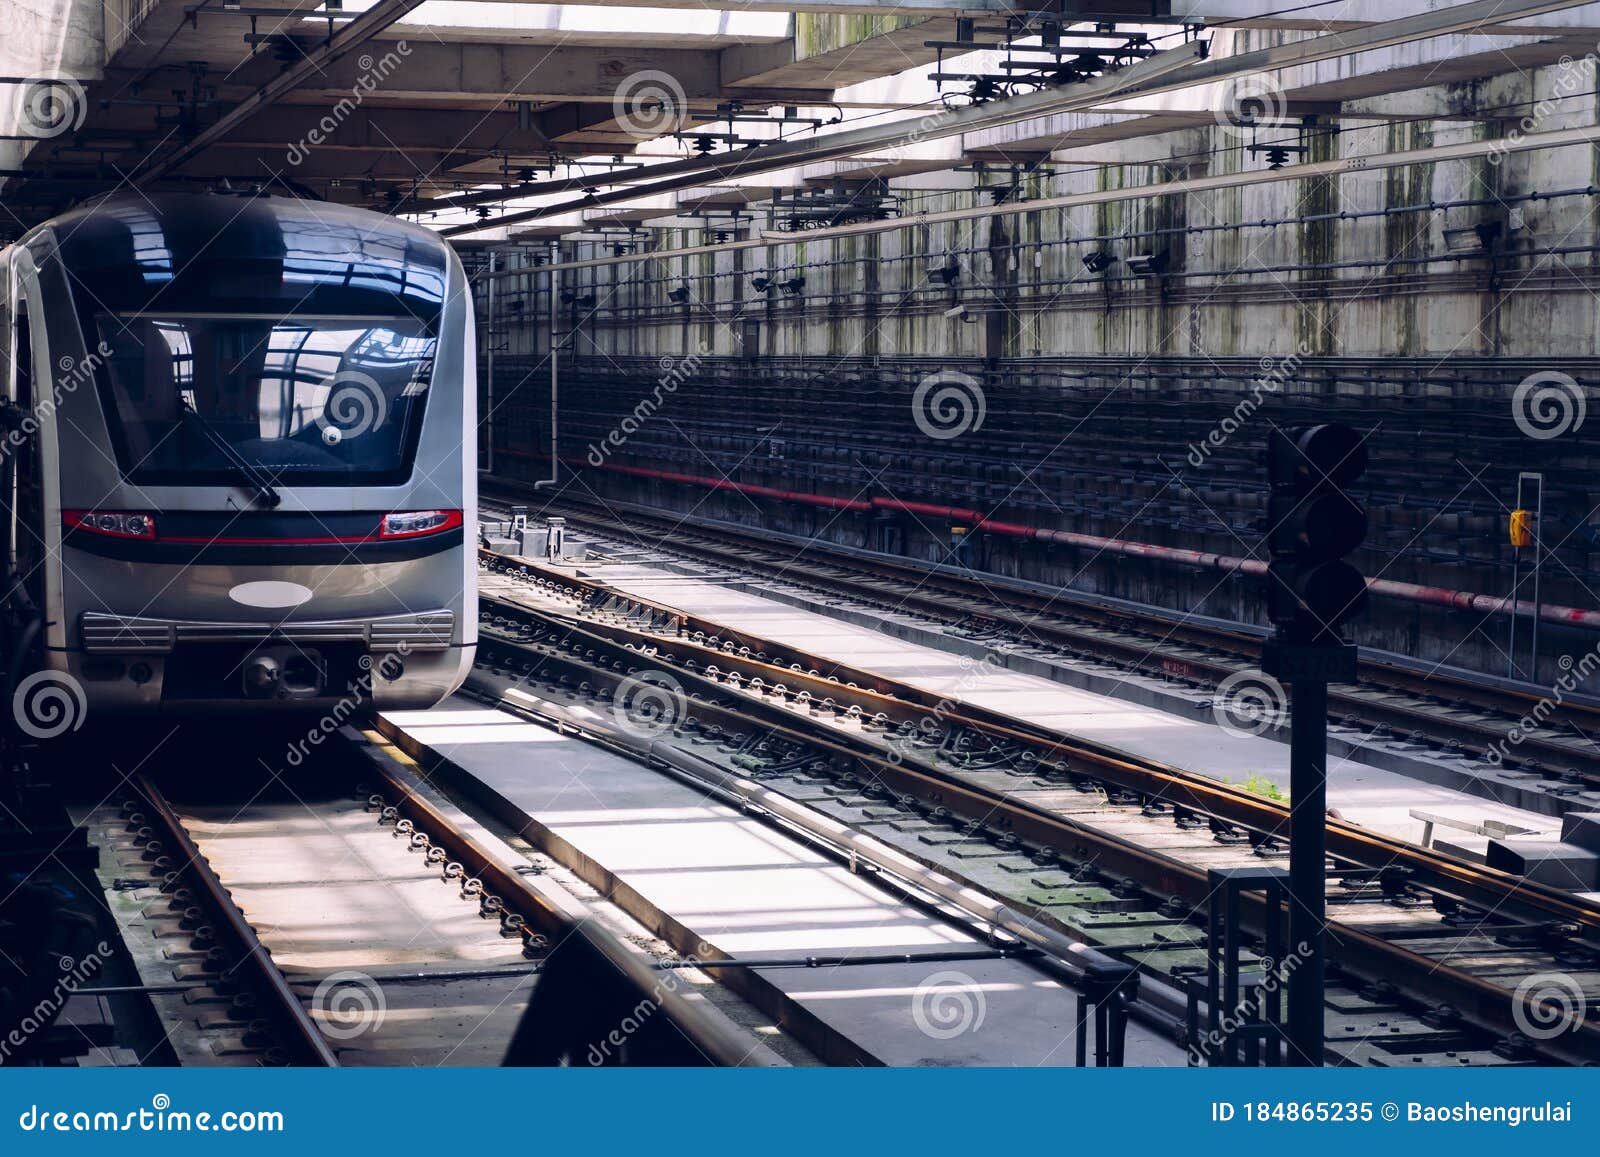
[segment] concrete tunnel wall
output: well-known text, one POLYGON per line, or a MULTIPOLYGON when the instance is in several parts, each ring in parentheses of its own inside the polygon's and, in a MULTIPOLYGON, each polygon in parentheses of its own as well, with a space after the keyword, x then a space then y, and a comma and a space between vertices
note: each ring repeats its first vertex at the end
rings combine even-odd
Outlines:
MULTIPOLYGON (((695 378, 762 380, 775 364, 822 373, 841 366, 1023 370, 1037 359, 1093 364, 1106 391, 1141 388, 1114 370, 1152 361, 1243 398, 1272 366, 1296 378, 1331 377, 1320 389, 1351 390, 1342 370, 1365 366, 1365 396, 1450 398, 1453 375, 1469 369, 1507 415, 1516 384, 1548 364, 1593 386, 1597 350, 1595 148, 1579 147, 1078 207, 931 225, 832 240, 807 239, 746 251, 673 257, 672 250, 707 242, 701 222, 640 233, 661 254, 649 262, 564 273, 560 288, 575 301, 559 307, 565 407, 580 415, 588 373, 623 374, 637 389, 590 425, 616 425, 676 366, 683 379, 654 420, 681 424, 698 410, 755 430, 773 419, 753 395, 697 396, 695 378), (1505 256, 1450 261, 1445 233, 1498 216, 1507 228, 1505 256), (1163 248, 1171 250, 1171 274, 1162 282, 1127 275, 1126 256, 1163 248), (1098 246, 1120 257, 1109 281, 1086 274, 1081 255, 1098 246), (802 294, 755 293, 749 278, 763 272, 775 281, 803 275, 802 294), (927 277, 951 253, 962 267, 957 290, 948 292, 927 277), (760 320, 759 353, 744 348, 748 319, 760 320), (671 302, 668 289, 689 287, 688 303, 671 302), (965 304, 976 320, 945 316, 965 304)), ((1580 63, 1425 91, 1426 103, 1453 116, 1306 136, 1307 159, 1386 152, 1503 136, 1539 100, 1561 97, 1539 114, 1539 131, 1596 121, 1595 74, 1580 63)), ((1002 573, 1259 622, 1259 598, 1251 584, 991 537, 982 547, 984 565, 1002 573)), ((1024 178, 1029 199, 1264 167, 1241 131, 1214 126, 1057 154, 1056 175, 1024 178)), ((544 454, 546 277, 502 279, 495 322, 500 446, 544 454)), ((1358 636, 1370 644, 1504 674, 1506 623, 1431 608, 1375 602, 1358 636)), ((875 530, 857 520, 588 470, 584 484, 606 494, 869 545, 875 530)), ((1581 426, 1553 442, 1528 442, 1498 451, 1507 470, 1556 467, 1549 478, 1586 517, 1593 442, 1581 426)), ((1421 558, 1387 566, 1385 577, 1500 595, 1510 592, 1503 570, 1421 558)), ((1177 535, 1139 526, 1056 518, 1047 525, 1228 553, 1248 553, 1236 533, 1177 535)), ((903 212, 970 207, 993 199, 989 190, 924 191, 896 188, 903 212)), ((948 528, 911 522, 901 528, 901 550, 935 559, 949 552, 948 528)), ((1586 635, 1548 627, 1541 636, 1540 677, 1554 677, 1556 656, 1595 645, 1586 635)), ((739 480, 804 490, 804 483, 765 454, 743 460, 739 480)), ((1544 599, 1594 606, 1588 583, 1551 572, 1544 599)), ((621 236, 562 243, 563 258, 606 256, 621 236)), ((1564 535, 1560 561, 1581 574, 1591 545, 1564 535)), ((928 445, 908 416, 893 438, 909 453, 928 445)), ((637 444, 620 450, 616 461, 670 469, 637 444)), ((533 247, 507 250, 501 263, 533 265, 533 247)), ((930 478, 921 499, 954 501, 930 478)), ((988 398, 990 413, 1007 405, 1005 394, 988 398)))

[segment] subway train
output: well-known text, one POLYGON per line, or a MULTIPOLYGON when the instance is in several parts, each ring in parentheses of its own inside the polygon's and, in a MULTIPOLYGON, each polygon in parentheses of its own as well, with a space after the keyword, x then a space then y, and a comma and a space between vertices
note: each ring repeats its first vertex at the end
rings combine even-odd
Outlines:
POLYGON ((409 708, 433 705, 459 686, 471 664, 476 640, 476 566, 466 529, 476 525, 476 360, 470 291, 459 258, 434 232, 378 214, 311 200, 216 193, 105 197, 37 226, 0 253, 0 365, 4 389, 0 434, 5 689, 11 722, 33 736, 52 736, 105 714, 230 710, 243 713, 409 708))

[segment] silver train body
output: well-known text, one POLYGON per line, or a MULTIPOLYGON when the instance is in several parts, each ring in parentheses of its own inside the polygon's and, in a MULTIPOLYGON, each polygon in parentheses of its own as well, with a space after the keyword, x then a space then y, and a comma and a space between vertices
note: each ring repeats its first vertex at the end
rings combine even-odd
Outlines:
POLYGON ((7 688, 18 695, 24 682, 65 684, 85 712, 344 710, 432 706, 462 683, 476 644, 476 564, 466 531, 476 526, 476 366, 471 298, 459 259, 434 233, 378 214, 310 201, 213 195, 108 198, 44 223, 0 254, 6 430, 1 432, 11 633, 7 688))

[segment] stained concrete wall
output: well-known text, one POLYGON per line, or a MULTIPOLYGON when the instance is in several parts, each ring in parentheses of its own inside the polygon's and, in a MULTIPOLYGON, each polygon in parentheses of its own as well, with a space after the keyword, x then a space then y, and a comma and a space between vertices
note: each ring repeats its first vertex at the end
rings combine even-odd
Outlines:
MULTIPOLYGON (((1525 201, 1526 194, 1585 188, 1596 180, 1593 148, 1574 148, 1350 174, 1337 179, 1248 186, 1155 201, 1136 200, 907 229, 872 237, 806 241, 738 254, 743 269, 807 277, 803 298, 772 293, 759 308, 765 354, 816 356, 922 354, 938 356, 1119 355, 1276 356, 1295 350, 1346 356, 1421 356, 1438 352, 1515 356, 1594 352, 1595 323, 1578 282, 1593 275, 1591 197, 1525 201), (1398 213, 1407 207, 1499 197, 1517 211, 1511 249, 1567 249, 1542 261, 1523 255, 1502 265, 1509 292, 1495 292, 1483 262, 1417 260, 1445 252, 1444 232, 1483 219, 1490 211, 1476 205, 1398 213), (1110 235, 1106 247, 1120 255, 1170 245, 1185 271, 1159 294, 1138 280, 1113 279, 1110 301, 1099 279, 1083 277, 1084 238, 1110 235), (951 251, 963 265, 960 297, 929 292, 926 268, 951 251), (1003 299, 1008 323, 961 324, 941 316, 953 303, 991 311, 1003 299), (1377 211, 1393 215, 1294 224, 1300 216, 1377 211), (1190 225, 1190 235, 1140 236, 1141 232, 1190 225), (1400 260, 1388 270, 1356 263, 1400 260)), ((1472 77, 1459 61, 1511 45, 1516 39, 1475 36, 1428 40, 1287 70, 1277 78, 1289 92, 1358 92, 1367 73, 1469 76, 1432 87, 1347 100, 1341 132, 1303 138, 1306 159, 1358 156, 1595 123, 1594 57, 1527 71, 1472 77), (1391 125, 1362 120, 1398 110, 1419 118, 1391 125)), ((665 253, 705 240, 702 228, 652 229, 650 244, 666 252, 648 265, 586 272, 574 288, 597 295, 598 306, 580 338, 598 350, 631 354, 680 353, 686 338, 731 353, 738 341, 730 320, 749 314, 750 287, 735 276, 732 255, 674 258, 665 253), (695 322, 687 327, 664 291, 683 282, 693 291, 695 322)), ((1057 152, 1057 175, 1027 180, 1028 197, 1135 187, 1182 177, 1264 168, 1265 160, 1242 146, 1293 134, 1208 127, 1057 152)), ((902 213, 970 207, 990 197, 989 191, 923 193, 904 188, 902 213)), ((1217 33, 1224 55, 1263 47, 1306 34, 1252 29, 1217 33)), ((1194 110, 1193 95, 1179 93, 1159 108, 1194 110)), ((1004 146, 1004 132, 979 134, 977 144, 1004 146)), ((597 247, 579 243, 570 252, 589 257, 597 247)), ((801 31, 830 20, 807 17, 801 31)))
MULTIPOLYGON (((1409 167, 1320 179, 919 226, 873 236, 797 241, 741 253, 743 268, 781 279, 801 274, 807 282, 799 299, 771 290, 763 301, 733 274, 733 254, 673 257, 670 250, 705 241, 701 228, 658 230, 659 258, 646 264, 585 270, 563 284, 597 297, 597 309, 583 317, 583 340, 598 350, 628 354, 684 353, 684 309, 667 300, 666 290, 687 283, 694 299, 691 341, 711 339, 717 352, 735 352, 734 317, 754 313, 763 321, 765 354, 823 356, 860 354, 995 357, 1035 354, 1275 356, 1307 344, 1310 352, 1347 356, 1594 354, 1600 338, 1588 286, 1594 275, 1595 200, 1583 191, 1597 180, 1595 151, 1588 146, 1409 167), (1448 202, 1503 199, 1517 223, 1498 269, 1483 260, 1448 260, 1445 232, 1492 217, 1494 208, 1448 202), (1163 289, 1114 265, 1110 285, 1085 273, 1081 257, 1098 246, 1119 255, 1168 248, 1178 269, 1163 289), (941 316, 958 303, 975 311, 1015 312, 1003 333, 941 316), (962 265, 958 293, 936 292, 927 274, 950 254, 962 265), (1376 212, 1389 214, 1318 222, 1302 217, 1376 212), (1015 294, 1015 311, 1001 310, 997 297, 1015 294), (1151 231, 1186 227, 1191 233, 1155 235, 1151 231)), ((1145 185, 1187 175, 1222 133, 1193 131, 1118 146, 1118 152, 1167 154, 1029 180, 1029 193, 1040 196, 1145 185)), ((1335 137, 1310 138, 1311 154, 1362 155, 1481 139, 1495 127, 1478 122, 1438 120, 1383 127, 1352 127, 1335 137)), ((1550 82, 1545 69, 1532 77, 1499 81, 1478 98, 1500 104, 1535 100, 1550 82)), ((982 192, 905 193, 902 212, 965 208, 990 198, 982 192)), ((1594 122, 1593 78, 1581 99, 1568 101, 1541 128, 1594 122)), ((1237 146, 1217 154, 1211 172, 1264 165, 1237 146)), ((603 254, 595 245, 568 246, 574 256, 603 254)))
MULTIPOLYGON (((802 359, 820 375, 843 364, 866 382, 896 366, 1024 373, 1039 358, 1068 369, 1080 358, 1112 392, 1129 390, 1117 373, 1159 360, 1183 381, 1214 385, 1207 412, 1228 410, 1214 390, 1246 395, 1259 370, 1294 355, 1297 375, 1399 407, 1397 422, 1416 398, 1415 433, 1392 430, 1384 454, 1404 460, 1414 437, 1448 458, 1452 422, 1492 418, 1463 452, 1496 459, 1466 515, 1451 511, 1447 497, 1416 519, 1416 549, 1371 564, 1391 578, 1502 595, 1510 586, 1499 506, 1510 499, 1517 469, 1544 469, 1575 526, 1551 527, 1574 574, 1593 563, 1587 532, 1595 454, 1592 423, 1548 444, 1519 437, 1506 408, 1518 380, 1548 364, 1597 386, 1596 149, 1580 147, 1346 175, 909 228, 837 240, 806 239, 737 253, 675 257, 672 250, 706 241, 702 227, 654 231, 654 260, 563 275, 568 415, 600 430, 617 423, 669 367, 698 350, 713 359, 717 384, 686 383, 674 398, 673 423, 690 432, 749 428, 735 447, 672 463, 635 438, 612 461, 709 475, 734 468, 740 481, 804 490, 814 488, 801 466, 765 457, 757 431, 782 417, 790 439, 817 425, 855 458, 936 451, 906 420, 899 428, 828 426, 823 414, 761 402, 760 391, 736 391, 746 319, 760 319, 760 352, 744 376, 754 384, 802 359), (1451 260, 1445 232, 1497 218, 1509 228, 1500 257, 1451 260), (1126 276, 1127 255, 1169 248, 1174 274, 1164 281, 1126 276), (776 281, 803 275, 803 295, 756 294, 749 277, 758 271, 776 281), (930 283, 927 272, 951 255, 962 265, 958 295, 930 283), (636 375, 636 389, 584 397, 598 373, 636 375), (1083 254, 1100 247, 1119 256, 1109 281, 1085 273, 1083 254), (967 305, 976 321, 943 316, 953 305, 967 305), (689 303, 671 303, 667 289, 689 286, 689 303), (1424 409, 1457 401, 1456 418, 1424 409)), ((1563 98, 1538 110, 1537 131, 1596 122, 1595 74, 1554 67, 1402 95, 1434 116, 1392 126, 1351 120, 1340 133, 1306 138, 1310 158, 1365 155, 1504 136, 1544 98, 1563 98)), ((982 562, 996 571, 1230 617, 1260 620, 1255 589, 1206 576, 991 538, 982 562)), ((1060 159, 1055 176, 1029 178, 1028 197, 1140 186, 1187 176, 1265 166, 1237 131, 1211 126, 1084 149, 1060 159)), ((1368 644, 1504 673, 1505 624, 1381 602, 1359 630, 1368 644)), ((583 483, 605 493, 869 545, 877 530, 870 521, 594 472, 583 483)), ((514 395, 523 362, 544 349, 539 325, 507 326, 502 445, 539 449, 546 395, 537 383, 514 395)), ((1115 518, 1033 511, 1025 521, 1232 554, 1250 553, 1249 532, 1184 533, 1115 518)), ((934 458, 898 484, 897 497, 986 506, 983 488, 934 458)), ((904 193, 903 213, 990 203, 987 190, 904 193)), ((949 551, 945 527, 900 526, 899 549, 933 559, 949 551)), ((1563 574, 1547 580, 1545 599, 1593 605, 1589 585, 1563 574)), ((1248 466, 1241 436, 1232 474, 1217 476, 1209 462, 1184 485, 1225 487, 1248 466)), ((1546 631, 1543 670, 1564 650, 1593 642, 1546 631)), ((1080 439, 1052 457, 1094 465, 1098 447, 1080 439)), ((1005 449, 962 439, 960 451, 1003 455, 1005 449)), ((567 256, 604 255, 599 246, 567 242, 567 256)), ((989 398, 993 423, 1012 400, 989 398)), ((530 293, 527 316, 544 316, 530 293)))

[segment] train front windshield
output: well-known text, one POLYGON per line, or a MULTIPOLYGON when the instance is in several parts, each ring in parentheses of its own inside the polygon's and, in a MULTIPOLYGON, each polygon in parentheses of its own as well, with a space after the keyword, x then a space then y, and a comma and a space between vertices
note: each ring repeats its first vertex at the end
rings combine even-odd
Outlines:
POLYGON ((449 273, 449 249, 438 237, 413 226, 310 201, 177 194, 117 201, 63 219, 56 225, 60 261, 86 353, 103 342, 94 375, 121 471, 134 484, 233 485, 243 476, 294 485, 364 486, 400 484, 410 479, 429 393, 459 389, 459 380, 435 380, 435 361, 446 362, 439 341, 449 273))
POLYGON ((100 313, 95 323, 108 354, 102 384, 114 438, 131 481, 151 483, 225 482, 236 473, 240 460, 284 482, 347 484, 401 481, 409 475, 433 366, 436 338, 429 324, 416 318, 285 317, 193 314, 180 315, 100 313))

